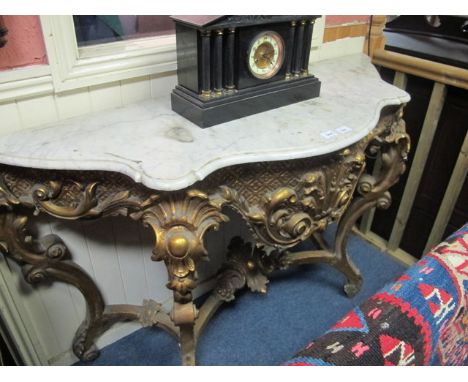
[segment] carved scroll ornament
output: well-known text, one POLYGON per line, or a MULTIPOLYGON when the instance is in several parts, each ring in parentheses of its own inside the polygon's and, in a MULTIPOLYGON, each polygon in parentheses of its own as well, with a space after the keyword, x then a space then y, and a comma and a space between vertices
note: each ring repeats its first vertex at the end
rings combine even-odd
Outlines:
POLYGON ((323 231, 332 222, 336 220, 342 215, 351 199, 358 179, 365 166, 364 148, 358 144, 337 154, 336 158, 312 171, 305 171, 294 187, 282 187, 266 192, 260 203, 252 203, 242 194, 235 189, 226 185, 220 187, 220 191, 213 197, 213 202, 220 206, 228 205, 238 211, 247 222, 258 243, 269 247, 284 248, 291 247, 308 238, 316 231, 323 231))

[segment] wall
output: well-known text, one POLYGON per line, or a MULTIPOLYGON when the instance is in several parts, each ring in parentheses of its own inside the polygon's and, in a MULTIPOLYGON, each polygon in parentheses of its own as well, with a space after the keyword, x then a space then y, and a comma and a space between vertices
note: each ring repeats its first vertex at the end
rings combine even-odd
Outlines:
POLYGON ((47 57, 39 17, 37 16, 4 16, 5 25, 8 29, 7 40, 8 41, 4 48, 0 49, 0 70, 5 70, 32 65, 40 65, 47 64, 47 57))
POLYGON ((369 22, 370 16, 366 15, 328 15, 326 18, 326 27, 333 26, 343 25, 367 23, 369 22))
MULTIPOLYGON (((69 248, 74 260, 94 278, 101 289, 107 303, 141 304, 143 299, 151 298, 161 302, 169 309, 171 295, 165 286, 167 279, 164 264, 151 262, 150 257, 153 238, 151 233, 136 223, 120 218, 107 219, 101 222, 66 222, 40 217, 34 228, 42 235, 53 232, 61 236, 69 248)), ((168 94, 176 84, 175 72, 171 72, 134 78, 57 93, 54 89, 48 65, 38 65, 35 73, 42 72, 39 77, 24 79, 12 92, 12 85, 7 82, 8 71, 0 72, 0 135, 115 107, 121 107, 134 102, 168 94)), ((70 364, 76 359, 69 349, 74 333, 84 316, 85 305, 82 297, 75 289, 59 283, 49 286, 41 286, 34 289, 24 282, 16 265, 2 261, 0 256, 0 283, 8 294, 3 300, 0 292, 0 308, 9 306, 5 301, 8 297, 15 306, 11 308, 12 312, 17 311, 26 331, 25 345, 32 354, 29 362, 45 364, 70 364)), ((315 38, 311 55, 311 62, 343 55, 362 52, 365 32, 354 36, 345 35, 323 43, 329 29, 340 30, 340 23, 366 26, 366 17, 353 16, 341 18, 329 17, 325 31, 323 20, 317 21, 315 38)), ((237 215, 230 213, 231 222, 223 227, 221 231, 208 233, 207 244, 209 252, 216 254, 214 262, 201 264, 200 280, 208 280, 196 291, 198 295, 208 290, 213 281, 209 279, 220 265, 230 238, 235 235, 248 236, 247 230, 237 215)), ((97 343, 100 348, 139 328, 139 324, 121 324, 106 333, 97 343)), ((18 76, 19 69, 10 71, 12 76, 18 76)))

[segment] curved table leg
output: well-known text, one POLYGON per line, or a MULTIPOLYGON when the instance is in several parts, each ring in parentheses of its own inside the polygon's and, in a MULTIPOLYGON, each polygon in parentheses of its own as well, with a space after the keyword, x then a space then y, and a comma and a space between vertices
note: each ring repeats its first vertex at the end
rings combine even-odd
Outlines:
POLYGON ((376 135, 369 138, 370 143, 367 149, 368 153, 374 155, 380 151, 382 156, 382 168, 380 174, 376 177, 366 174, 360 177, 356 189, 359 196, 355 197, 339 221, 333 250, 329 249, 327 244, 320 234, 314 232, 313 237, 322 250, 307 251, 292 253, 286 251, 283 261, 287 266, 310 263, 328 263, 343 273, 347 279, 344 289, 346 294, 351 297, 358 293, 362 285, 363 280, 358 269, 353 263, 347 253, 347 243, 349 235, 358 218, 368 210, 375 207, 384 209, 389 207, 391 202, 391 196, 388 189, 396 183, 406 168, 405 164, 411 141, 405 131, 401 109, 393 122, 387 125, 376 135))
POLYGON ((27 217, 19 216, 12 212, 8 212, 0 215, 0 250, 7 256, 22 266, 24 278, 28 283, 35 284, 47 280, 61 281, 74 286, 80 290, 86 300, 86 318, 78 330, 73 343, 73 351, 81 360, 90 360, 97 357, 98 352, 94 344, 94 338, 101 329, 105 305, 101 294, 93 281, 82 268, 67 259, 68 251, 62 240, 57 235, 49 235, 37 240, 33 239, 26 231, 27 217))
POLYGON ((359 291, 362 284, 362 278, 358 270, 349 257, 347 253, 347 241, 350 233, 358 218, 360 217, 368 210, 375 207, 385 209, 389 207, 391 203, 391 195, 387 190, 397 182, 401 174, 405 171, 406 166, 405 164, 410 142, 409 137, 404 130, 404 123, 401 119, 401 113, 396 122, 381 136, 376 138, 370 145, 370 149, 375 153, 379 148, 382 156, 382 168, 379 176, 375 177, 368 174, 363 175, 359 180, 357 187, 357 192, 361 195, 354 199, 349 207, 339 221, 335 242, 334 251, 337 261, 334 265, 339 270, 344 273, 347 278, 347 283, 344 288, 347 295, 352 297, 359 291))
POLYGON ((61 239, 56 235, 48 235, 40 239, 35 239, 28 234, 26 227, 28 221, 27 217, 17 215, 13 212, 0 213, 0 252, 22 266, 24 278, 28 283, 35 284, 48 280, 64 282, 77 288, 83 295, 86 305, 86 317, 76 332, 73 340, 72 347, 74 353, 81 361, 92 361, 98 357, 99 351, 95 345, 96 339, 116 322, 138 320, 144 325, 155 325, 178 337, 179 333, 167 314, 160 309, 160 305, 151 300, 145 301, 143 306, 129 305, 110 305, 106 306, 101 293, 92 278, 78 265, 69 260, 69 251, 61 239))

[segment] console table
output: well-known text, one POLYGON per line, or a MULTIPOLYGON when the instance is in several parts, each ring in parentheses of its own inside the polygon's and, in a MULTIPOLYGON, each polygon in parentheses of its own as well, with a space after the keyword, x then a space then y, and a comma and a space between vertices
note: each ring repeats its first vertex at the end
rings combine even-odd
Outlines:
POLYGON ((363 280, 346 253, 347 237, 356 220, 367 210, 374 207, 387 208, 390 202, 389 189, 404 171, 409 142, 402 116, 402 108, 409 98, 407 93, 382 81, 366 56, 354 55, 317 63, 311 71, 323 81, 321 97, 205 129, 201 129, 171 111, 169 96, 38 128, 17 132, 0 138, 0 251, 21 265, 27 282, 38 283, 46 279, 68 283, 79 289, 86 300, 87 314, 73 341, 73 352, 84 361, 98 356, 94 340, 117 321, 138 320, 144 325, 157 326, 176 336, 180 342, 182 362, 187 365, 195 364, 196 341, 208 321, 223 302, 232 300, 236 291, 247 286, 253 291, 266 292, 267 277, 273 270, 306 263, 327 263, 341 271, 347 278, 345 292, 351 296, 358 292, 363 280), (95 283, 87 273, 72 261, 65 244, 56 234, 34 239, 27 230, 28 218, 24 216, 24 207, 62 219, 98 219, 103 217, 121 215, 140 221, 154 231, 155 239, 152 260, 165 262, 174 303, 170 313, 164 312, 158 302, 146 299, 142 305, 107 305, 95 283), (223 207, 229 207, 238 212, 249 226, 254 243, 246 243, 235 237, 229 246, 225 264, 219 272, 216 287, 201 307, 192 302, 192 292, 197 284, 197 263, 210 259, 204 245, 204 234, 227 220, 223 207), (382 170, 377 178, 366 173, 366 157, 381 155, 382 170), (322 249, 292 253, 289 248, 309 238, 315 238, 322 249), (331 222, 338 222, 336 241, 329 247, 319 235, 331 222))

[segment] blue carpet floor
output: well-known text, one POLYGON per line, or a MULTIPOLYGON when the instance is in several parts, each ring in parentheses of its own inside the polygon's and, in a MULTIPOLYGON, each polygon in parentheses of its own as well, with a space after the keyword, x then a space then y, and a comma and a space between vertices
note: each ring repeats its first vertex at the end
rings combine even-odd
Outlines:
MULTIPOLYGON (((360 292, 352 299, 347 298, 343 292, 344 276, 333 268, 325 265, 306 265, 275 273, 270 280, 267 296, 244 292, 239 294, 235 301, 220 308, 214 317, 208 324, 198 343, 197 352, 197 365, 277 365, 291 357, 305 345, 325 331, 351 309, 372 295, 386 283, 393 280, 404 272, 405 267, 356 236, 351 236, 348 245, 348 251, 364 277, 364 283, 360 292)), ((102 349, 100 357, 96 361, 77 365, 180 365, 179 350, 176 340, 165 332, 156 328, 143 328, 102 349)), ((335 233, 333 228, 324 236, 329 239, 335 233)), ((297 250, 304 250, 303 246, 297 250)))

